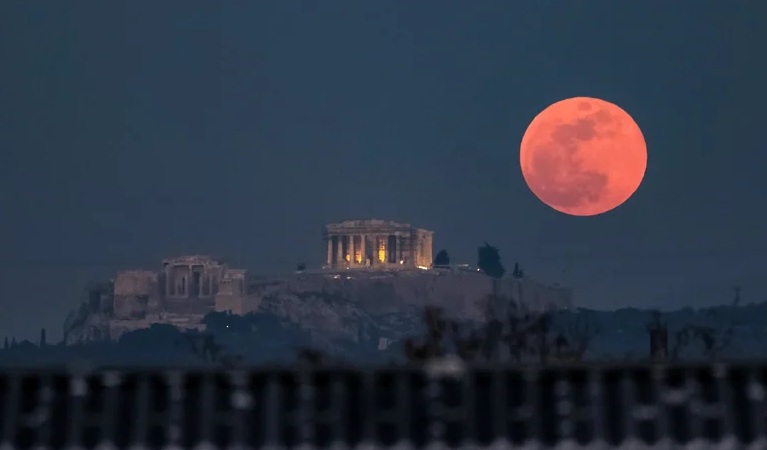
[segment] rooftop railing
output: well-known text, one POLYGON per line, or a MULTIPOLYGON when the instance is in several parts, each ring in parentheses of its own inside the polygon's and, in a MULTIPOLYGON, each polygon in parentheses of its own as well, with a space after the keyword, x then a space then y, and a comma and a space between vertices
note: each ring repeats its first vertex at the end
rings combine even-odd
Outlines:
POLYGON ((69 371, 7 371, 0 375, 0 445, 1 449, 94 448, 295 448, 499 448, 672 448, 767 448, 767 422, 765 396, 767 365, 605 366, 555 366, 529 369, 476 367, 470 369, 449 361, 422 368, 392 368, 368 370, 341 367, 318 369, 286 368, 229 371, 175 370, 106 370, 84 373, 69 371))

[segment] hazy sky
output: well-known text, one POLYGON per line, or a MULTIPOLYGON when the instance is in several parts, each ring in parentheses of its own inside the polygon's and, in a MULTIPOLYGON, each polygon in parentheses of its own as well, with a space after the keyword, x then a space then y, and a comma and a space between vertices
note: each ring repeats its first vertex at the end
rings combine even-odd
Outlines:
MULTIPOLYGON (((765 2, 696 0, 480 1, 349 0, 214 2, 210 1, 42 2, 5 0, 0 3, 0 270, 0 335, 35 338, 44 325, 52 338, 60 338, 63 318, 77 303, 85 281, 108 277, 122 267, 157 267, 163 256, 194 253, 214 254, 256 272, 289 271, 301 260, 313 265, 322 261, 321 227, 323 223, 358 218, 380 218, 412 223, 435 231, 435 251, 446 248, 454 261, 476 263, 476 247, 486 240, 500 249, 507 266, 519 261, 531 277, 574 286, 578 304, 594 307, 701 305, 726 298, 729 284, 762 279, 767 258, 765 153, 764 134, 767 118, 765 2), (606 215, 588 218, 567 217, 541 204, 525 185, 517 163, 520 138, 531 118, 551 102, 577 95, 600 97, 624 107, 643 129, 650 156, 645 181, 628 203, 606 215)), ((755 290, 744 290, 745 300, 761 300, 755 290)))

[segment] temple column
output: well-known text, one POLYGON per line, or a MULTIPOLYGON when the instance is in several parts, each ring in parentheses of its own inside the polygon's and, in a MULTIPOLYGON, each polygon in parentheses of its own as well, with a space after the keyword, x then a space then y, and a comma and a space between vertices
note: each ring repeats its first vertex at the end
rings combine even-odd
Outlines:
POLYGON ((337 238, 337 249, 336 262, 335 260, 336 265, 341 265, 343 260, 343 252, 342 254, 343 246, 342 248, 343 240, 343 235, 339 235, 337 238))
POLYGON ((370 234, 372 235, 369 235, 371 247, 372 247, 370 252, 371 256, 370 260, 369 262, 371 266, 375 265, 375 264, 377 260, 377 236, 374 234, 370 234))
MULTIPOLYGON (((351 251, 352 242, 351 235, 347 235, 344 237, 344 241, 345 239, 347 244, 346 249, 347 253, 350 253, 351 251)), ((347 263, 346 258, 346 253, 344 253, 343 258, 342 257, 344 264, 351 264, 351 256, 349 261, 347 263)), ((343 246, 342 244, 342 248, 343 250, 343 246)))
POLYGON ((327 240, 327 264, 330 265, 333 263, 332 258, 332 237, 328 235, 327 240))
POLYGON ((192 277, 192 267, 188 265, 188 271, 187 275, 185 279, 185 297, 188 298, 190 297, 191 277, 192 277))
POLYGON ((170 270, 169 269, 170 265, 165 268, 165 295, 167 296, 171 296, 171 290, 170 292, 171 284, 171 275, 172 271, 170 270))
POLYGON ((434 257, 433 252, 433 238, 430 234, 426 240, 426 246, 427 262, 427 266, 432 266, 434 257))
POLYGON ((204 286, 203 273, 200 273, 199 283, 198 288, 198 297, 203 297, 204 295, 204 286))
POLYGON ((403 237, 403 259, 406 259, 407 265, 413 265, 412 245, 412 241, 409 235, 403 237))
POLYGON ((367 263, 366 254, 366 237, 363 233, 361 236, 360 234, 360 247, 361 259, 361 263, 364 267, 367 263))

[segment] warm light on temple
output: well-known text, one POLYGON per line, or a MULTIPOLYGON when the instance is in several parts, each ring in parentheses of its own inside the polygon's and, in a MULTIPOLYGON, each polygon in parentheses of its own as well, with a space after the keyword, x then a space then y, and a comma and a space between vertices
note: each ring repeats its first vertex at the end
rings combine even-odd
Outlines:
POLYGON ((430 267, 431 263, 432 238, 433 234, 431 231, 414 227, 410 225, 380 220, 363 220, 347 221, 326 225, 324 233, 327 248, 326 255, 326 266, 330 268, 369 268, 397 266, 414 268, 418 266, 430 267))

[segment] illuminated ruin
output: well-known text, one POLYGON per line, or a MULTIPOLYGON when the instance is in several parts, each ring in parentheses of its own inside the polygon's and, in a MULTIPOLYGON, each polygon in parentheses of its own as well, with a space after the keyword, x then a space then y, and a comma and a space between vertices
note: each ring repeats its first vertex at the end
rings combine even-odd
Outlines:
POLYGON ((432 264, 432 246, 433 232, 408 225, 389 221, 370 219, 372 220, 354 220, 326 225, 323 237, 326 249, 326 268, 378 268, 382 269, 397 268, 430 268, 432 264))

